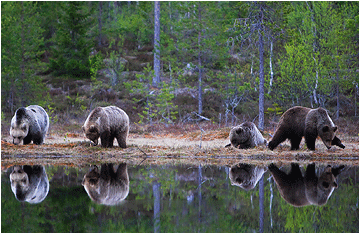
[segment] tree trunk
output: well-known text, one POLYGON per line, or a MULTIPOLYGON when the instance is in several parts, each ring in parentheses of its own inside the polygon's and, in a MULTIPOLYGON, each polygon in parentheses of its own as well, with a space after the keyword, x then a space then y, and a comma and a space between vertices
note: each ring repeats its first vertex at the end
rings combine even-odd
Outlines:
MULTIPOLYGON (((264 51, 263 38, 263 34, 262 36, 263 29, 259 30, 259 58, 260 62, 259 75, 259 122, 258 124, 259 130, 264 130, 264 60, 263 55, 264 51)), ((262 10, 260 11, 261 17, 260 15, 261 19, 260 24, 262 28, 263 18, 263 12, 262 10)))
POLYGON ((101 49, 102 45, 102 1, 99 1, 99 14, 98 18, 99 30, 99 40, 98 44, 101 49))
MULTIPOLYGON (((340 105, 339 96, 339 63, 337 59, 337 63, 336 66, 337 64, 336 77, 336 93, 337 101, 336 116, 336 120, 340 119, 339 118, 340 105)), ((337 54, 338 56, 338 52, 337 50, 337 54)))
POLYGON ((264 232, 264 213, 265 209, 264 204, 265 197, 264 196, 264 174, 259 181, 259 232, 262 233, 264 232))
POLYGON ((152 85, 155 87, 156 87, 159 85, 160 81, 160 3, 159 1, 155 1, 154 20, 154 51, 155 49, 154 58, 154 67, 155 75, 153 79, 152 85))
POLYGON ((202 69, 201 52, 201 23, 202 25, 201 18, 201 8, 200 4, 201 4, 199 1, 199 16, 198 14, 199 20, 199 24, 198 41, 198 45, 199 49, 198 58, 199 76, 198 83, 198 114, 201 115, 203 106, 202 105, 202 69))
POLYGON ((160 221, 161 203, 161 195, 160 191, 161 185, 159 182, 154 182, 153 185, 154 206, 154 233, 156 233, 160 232, 160 221))
POLYGON ((273 80, 273 73, 274 75, 272 65, 273 49, 273 42, 271 39, 270 50, 270 62, 269 67, 270 65, 270 78, 269 87, 268 94, 270 94, 272 86, 273 80))

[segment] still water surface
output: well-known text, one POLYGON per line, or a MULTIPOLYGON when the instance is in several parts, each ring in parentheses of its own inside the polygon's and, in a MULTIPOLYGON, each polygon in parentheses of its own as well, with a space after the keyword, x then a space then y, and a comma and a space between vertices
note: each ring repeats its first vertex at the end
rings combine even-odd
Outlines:
POLYGON ((359 232, 359 181, 358 167, 335 165, 331 168, 321 164, 297 164, 265 167, 240 163, 230 168, 225 166, 161 165, 147 165, 105 164, 78 168, 63 166, 13 166, 2 172, 1 181, 1 232, 161 232, 285 232, 359 232))

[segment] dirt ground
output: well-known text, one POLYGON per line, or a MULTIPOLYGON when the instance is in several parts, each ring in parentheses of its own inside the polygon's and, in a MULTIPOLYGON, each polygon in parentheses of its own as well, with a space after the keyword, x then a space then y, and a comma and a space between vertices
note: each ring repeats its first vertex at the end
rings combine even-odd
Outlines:
MULTIPOLYGON (((48 135, 43 145, 13 145, 9 135, 2 136, 1 147, 2 170, 16 164, 55 164, 75 166, 99 163, 124 161, 131 164, 192 164, 233 165, 240 162, 246 163, 265 164, 272 162, 282 163, 299 162, 305 163, 312 162, 319 162, 325 164, 337 163, 358 165, 359 151, 359 143, 358 136, 350 136, 346 134, 337 134, 347 148, 342 149, 335 146, 328 150, 321 141, 317 139, 315 151, 307 150, 303 140, 298 151, 290 151, 290 144, 288 140, 272 151, 262 145, 253 149, 241 150, 230 147, 223 147, 230 142, 228 137, 229 129, 222 129, 202 131, 198 130, 184 133, 180 131, 170 133, 158 132, 153 134, 145 133, 130 133, 127 142, 128 148, 124 149, 119 148, 115 140, 113 148, 103 148, 91 145, 89 140, 77 133, 52 133, 48 135)), ((268 132, 263 133, 268 142, 271 138, 268 132)))

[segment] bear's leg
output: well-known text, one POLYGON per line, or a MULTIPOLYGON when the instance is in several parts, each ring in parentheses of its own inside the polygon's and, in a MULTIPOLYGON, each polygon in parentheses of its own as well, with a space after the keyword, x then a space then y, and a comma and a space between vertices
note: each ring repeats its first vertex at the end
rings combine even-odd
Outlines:
POLYGON ((103 131, 105 132, 101 133, 100 137, 101 141, 101 146, 106 148, 109 147, 110 133, 107 131, 103 131))
POLYGON ((114 136, 110 136, 108 144, 108 147, 113 147, 114 140, 114 136))
POLYGON ((114 170, 113 165, 112 163, 106 163, 101 165, 101 170, 100 175, 102 179, 110 181, 112 179, 110 178, 115 178, 115 174, 114 170))
POLYGON ((279 169, 275 164, 271 163, 268 167, 268 168, 277 184, 281 187, 286 186, 290 184, 290 181, 288 179, 288 175, 284 172, 279 169))
POLYGON ((270 142, 269 141, 268 147, 271 151, 272 150, 277 147, 280 143, 284 142, 287 138, 287 137, 281 129, 279 129, 275 132, 274 136, 270 142))
POLYGON ((291 169, 289 175, 292 178, 296 178, 296 180, 302 178, 303 178, 299 165, 300 164, 295 163, 291 163, 291 169))
POLYGON ((30 144, 32 140, 32 137, 29 133, 23 140, 23 144, 26 145, 26 144, 30 144))
POLYGON ((121 148, 127 148, 126 143, 126 133, 122 133, 124 132, 120 133, 119 133, 117 137, 117 139, 118 143, 121 148))
POLYGON ((298 150, 300 145, 300 143, 302 139, 302 137, 296 136, 291 136, 290 140, 291 146, 291 150, 298 150))
POLYGON ((316 138, 316 137, 318 137, 313 134, 309 133, 305 133, 305 142, 309 150, 315 150, 315 144, 316 138))
POLYGON ((43 138, 40 134, 38 135, 33 135, 32 138, 34 144, 39 145, 43 143, 43 138))
POLYGON ((123 163, 119 164, 116 174, 116 178, 119 180, 124 181, 122 182, 127 182, 128 180, 127 168, 127 164, 126 163, 123 163))
POLYGON ((309 164, 306 169, 305 176, 305 180, 307 184, 313 184, 313 185, 315 188, 318 181, 318 178, 315 171, 315 163, 311 163, 313 164, 309 164))

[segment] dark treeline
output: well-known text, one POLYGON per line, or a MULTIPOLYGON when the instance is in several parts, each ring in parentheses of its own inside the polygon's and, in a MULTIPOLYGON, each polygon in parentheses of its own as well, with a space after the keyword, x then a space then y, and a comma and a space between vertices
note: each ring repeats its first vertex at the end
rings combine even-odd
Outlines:
POLYGON ((203 116, 215 122, 232 123, 237 120, 258 118, 260 130, 264 125, 264 115, 271 119, 293 105, 301 105, 315 108, 321 106, 329 110, 335 119, 348 116, 358 116, 359 19, 358 2, 228 2, 224 1, 204 2, 71 2, 1 2, 1 33, 1 93, 2 117, 11 116, 18 107, 37 103, 47 109, 54 122, 61 119, 65 112, 68 116, 85 116, 85 112, 99 105, 117 105, 129 113, 132 122, 149 123, 186 121, 203 116))

